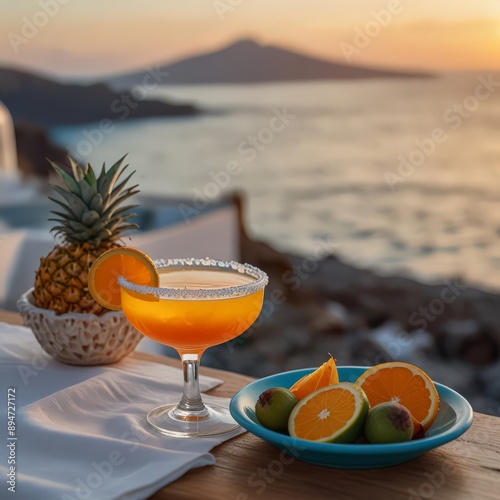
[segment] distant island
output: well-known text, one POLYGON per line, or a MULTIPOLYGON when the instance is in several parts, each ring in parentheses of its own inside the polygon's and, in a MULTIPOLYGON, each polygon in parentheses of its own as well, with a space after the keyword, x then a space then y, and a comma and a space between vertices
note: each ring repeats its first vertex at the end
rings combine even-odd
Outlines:
MULTIPOLYGON (((165 77, 164 85, 175 84, 214 84, 231 83, 235 84, 292 81, 380 78, 428 77, 432 75, 422 73, 385 70, 339 63, 313 57, 272 45, 262 45, 252 40, 241 40, 217 51, 186 58, 173 63, 161 65, 156 69, 165 77)), ((139 71, 119 75, 106 79, 113 88, 125 89, 141 83, 147 72, 139 71)))
POLYGON ((198 114, 198 109, 189 104, 173 104, 156 100, 147 100, 147 87, 134 89, 130 92, 115 92, 104 83, 85 85, 60 83, 27 72, 9 68, 0 68, 0 101, 6 105, 16 123, 24 122, 43 127, 76 124, 106 120, 120 120, 147 117, 167 117, 198 114))
POLYGON ((0 101, 6 105, 16 123, 24 122, 43 127, 78 124, 82 123, 150 117, 167 117, 193 115, 201 112, 191 104, 178 104, 148 99, 148 90, 160 85, 179 84, 233 84, 296 81, 383 78, 403 78, 428 77, 432 75, 422 73, 385 70, 339 63, 321 59, 271 45, 262 45, 252 40, 241 40, 217 51, 186 58, 170 64, 159 65, 143 70, 110 77, 104 81, 85 85, 78 83, 60 83, 49 78, 13 68, 0 68, 0 101))

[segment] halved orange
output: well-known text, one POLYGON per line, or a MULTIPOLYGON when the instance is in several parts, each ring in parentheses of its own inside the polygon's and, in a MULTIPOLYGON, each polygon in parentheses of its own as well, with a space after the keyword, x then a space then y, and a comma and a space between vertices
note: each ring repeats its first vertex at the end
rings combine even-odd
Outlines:
POLYGON ((156 267, 150 257, 141 251, 130 247, 118 247, 109 250, 100 255, 91 266, 88 277, 88 285, 89 291, 94 299, 102 306, 112 310, 121 310, 121 296, 120 287, 117 281, 118 277, 122 276, 134 284, 155 287, 159 285, 159 275, 156 267))
POLYGON ((356 383, 365 393, 369 401, 371 408, 382 402, 393 401, 399 402, 409 410, 415 422, 420 423, 424 430, 428 430, 436 418, 439 408, 439 395, 432 380, 425 372, 412 364, 401 362, 388 362, 371 367, 359 377, 356 383))
POLYGON ((290 415, 288 423, 288 428, 290 436, 312 441, 320 442, 351 443, 357 440, 362 433, 364 422, 369 409, 368 401, 362 390, 357 386, 348 382, 342 382, 322 388, 310 394, 296 404, 290 415))
POLYGON ((338 383, 339 381, 337 369, 334 358, 330 356, 330 359, 314 371, 298 380, 289 390, 296 396, 299 401, 313 392, 321 388, 338 383))

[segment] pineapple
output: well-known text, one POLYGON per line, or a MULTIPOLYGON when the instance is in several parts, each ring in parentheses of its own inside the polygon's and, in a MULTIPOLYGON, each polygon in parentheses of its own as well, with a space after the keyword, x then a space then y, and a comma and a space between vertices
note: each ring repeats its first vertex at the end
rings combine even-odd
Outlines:
POLYGON ((87 281, 89 268, 97 257, 107 250, 121 245, 120 241, 126 230, 139 228, 136 224, 130 223, 126 220, 135 215, 129 211, 138 205, 121 206, 124 201, 138 192, 137 185, 125 187, 134 171, 118 184, 116 183, 128 165, 122 167, 125 156, 106 171, 105 164, 97 178, 90 164, 84 169, 69 157, 72 171, 72 176, 58 165, 48 160, 67 188, 56 185, 50 185, 64 200, 48 198, 61 207, 64 211, 52 211, 58 218, 48 219, 57 223, 52 232, 61 239, 62 243, 54 248, 41 262, 36 274, 34 289, 34 302, 37 307, 53 310, 60 314, 72 312, 102 314, 108 310, 96 303, 88 291, 87 281))

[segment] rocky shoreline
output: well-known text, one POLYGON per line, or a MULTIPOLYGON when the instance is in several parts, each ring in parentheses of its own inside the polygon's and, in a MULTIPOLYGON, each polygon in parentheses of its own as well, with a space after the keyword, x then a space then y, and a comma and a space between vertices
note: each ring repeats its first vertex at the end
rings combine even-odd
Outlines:
POLYGON ((332 354, 340 365, 371 365, 392 360, 408 361, 421 367, 435 380, 456 390, 469 400, 475 411, 500 416, 500 326, 497 318, 500 307, 500 296, 465 286, 460 280, 451 278, 435 285, 426 285, 411 279, 396 276, 384 277, 368 270, 357 269, 326 253, 307 258, 281 254, 266 244, 252 241, 242 229, 241 259, 263 268, 270 276, 262 313, 255 325, 240 337, 226 344, 209 349, 204 355, 203 364, 257 377, 261 377, 282 371, 319 366, 332 354))

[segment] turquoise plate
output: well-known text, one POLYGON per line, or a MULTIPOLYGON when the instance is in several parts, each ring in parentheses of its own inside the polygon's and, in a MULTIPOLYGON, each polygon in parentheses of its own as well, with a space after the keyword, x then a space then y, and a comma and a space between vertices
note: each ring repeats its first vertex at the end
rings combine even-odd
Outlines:
MULTIPOLYGON (((432 449, 445 444, 459 437, 472 425, 473 413, 471 406, 461 395, 449 388, 438 383, 435 384, 440 397, 440 408, 436 420, 424 438, 408 442, 378 445, 370 444, 338 444, 318 443, 300 439, 266 429, 257 420, 254 409, 258 397, 264 390, 274 387, 290 387, 303 376, 313 371, 313 369, 303 369, 273 375, 251 383, 235 394, 230 403, 230 411, 234 419, 246 430, 281 449, 285 450, 291 455, 300 460, 318 465, 336 468, 351 469, 377 468, 391 466, 411 460, 432 449)), ((355 382, 367 367, 338 367, 340 381, 355 382)))

